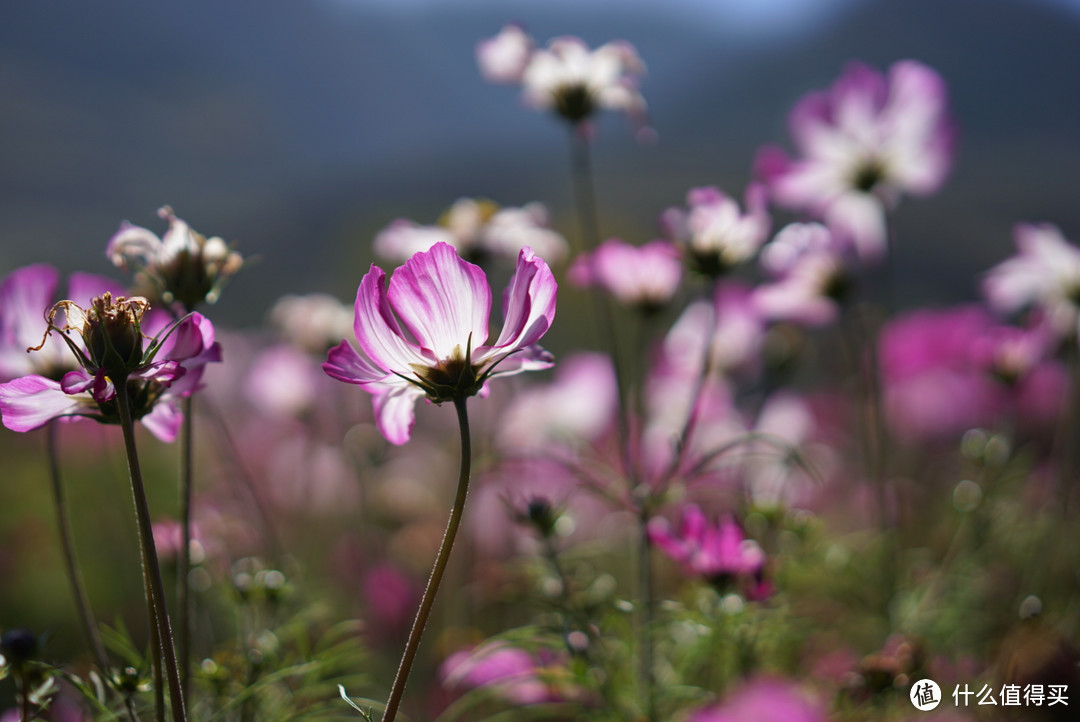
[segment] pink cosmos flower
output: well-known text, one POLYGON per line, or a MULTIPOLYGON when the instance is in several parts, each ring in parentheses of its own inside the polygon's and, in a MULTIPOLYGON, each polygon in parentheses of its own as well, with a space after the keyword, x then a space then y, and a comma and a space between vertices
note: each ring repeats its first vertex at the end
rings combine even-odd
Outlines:
MULTIPOLYGON (((29 354, 26 350, 42 342, 44 312, 54 304, 59 283, 59 272, 51 265, 39 264, 18 268, 7 276, 0 287, 0 380, 5 381, 35 373, 58 381, 66 372, 76 369, 77 364, 69 349, 57 338, 49 337, 41 349, 29 354)), ((120 295, 123 291, 120 285, 107 278, 83 273, 73 273, 69 281, 69 298, 88 299, 106 292, 120 295)))
POLYGON ((1056 332, 1064 337, 1076 335, 1080 308, 1080 249, 1066 240, 1058 228, 1049 224, 1018 224, 1014 234, 1019 253, 991 269, 983 283, 983 291, 991 306, 1000 311, 1012 313, 1026 306, 1036 306, 1045 313, 1056 332))
POLYGON ((682 564, 687 574, 711 579, 754 576, 761 572, 765 563, 765 553, 756 542, 745 538, 740 527, 729 515, 715 526, 710 525, 703 511, 696 504, 688 504, 683 510, 678 532, 672 532, 668 521, 660 516, 649 521, 647 530, 650 541, 671 558, 682 564))
POLYGON ((759 174, 768 182, 774 199, 782 206, 815 214, 835 232, 852 241, 861 261, 878 260, 886 249, 885 213, 896 205, 902 194, 927 195, 936 191, 945 180, 953 159, 954 129, 948 113, 946 88, 940 76, 927 66, 909 59, 892 64, 887 76, 860 63, 851 63, 829 90, 810 93, 795 106, 788 120, 799 158, 791 159, 777 147, 764 148, 757 161, 759 174))
POLYGON ((683 249, 697 270, 709 276, 717 276, 753 257, 767 238, 772 222, 768 214, 766 190, 762 184, 754 183, 747 189, 745 203, 746 213, 741 213, 737 202, 715 187, 693 188, 687 195, 687 209, 672 207, 663 213, 661 222, 665 235, 683 249))
POLYGON ((596 286, 613 295, 620 303, 647 311, 660 309, 672 299, 682 280, 682 265, 677 249, 668 241, 656 240, 642 246, 634 246, 615 237, 604 242, 591 254, 583 254, 576 259, 568 272, 568 278, 576 285, 587 287, 596 286))
POLYGON ((597 353, 579 353, 562 360, 553 380, 550 384, 525 389, 515 394, 499 423, 498 438, 499 446, 507 450, 534 451, 557 445, 578 445, 595 439, 611 424, 619 397, 610 357, 597 353))
POLYGON ((886 414, 893 431, 904 440, 951 440, 969 428, 994 425, 1004 416, 1017 425, 1036 428, 1050 426, 1059 414, 1064 378, 1061 366, 1049 358, 1053 336, 1043 325, 1028 329, 998 324, 983 307, 970 305, 941 310, 923 310, 900 315, 882 327, 879 339, 879 356, 886 414))
POLYGON ((562 689, 555 683, 557 675, 548 670, 551 661, 545 662, 540 653, 535 653, 511 646, 499 640, 483 644, 473 649, 460 651, 450 656, 442 665, 441 674, 445 686, 455 689, 489 688, 507 700, 518 705, 527 705, 563 701, 575 695, 568 689, 562 689))
POLYGON ((143 298, 113 298, 109 292, 93 299, 88 310, 71 301, 61 301, 48 312, 48 329, 42 348, 55 330, 79 365, 58 380, 33 373, 0 385, 0 420, 11 430, 22 432, 34 430, 57 418, 86 417, 106 423, 119 423, 114 380, 125 378, 132 406, 131 414, 160 439, 167 442, 175 439, 181 421, 178 400, 197 391, 205 364, 221 360, 221 353, 210 321, 196 312, 173 324, 165 313, 146 315, 148 304, 143 298), (144 341, 150 332, 156 333, 147 346, 144 341))
POLYGON ((397 261, 404 261, 416 253, 427 250, 440 241, 455 247, 462 257, 480 263, 490 257, 513 260, 522 248, 529 247, 539 256, 552 263, 560 262, 567 254, 567 244, 564 238, 550 227, 547 209, 541 203, 530 203, 522 207, 501 207, 490 201, 482 199, 463 198, 458 200, 445 212, 436 225, 419 225, 407 219, 397 219, 377 234, 374 243, 376 252, 383 257, 397 261))
POLYGON ((330 351, 323 368, 328 375, 344 382, 357 384, 373 395, 377 427, 392 444, 403 444, 410 438, 416 400, 425 396, 435 404, 480 393, 489 377, 551 367, 553 358, 536 344, 549 328, 555 313, 557 284, 547 264, 526 247, 519 253, 516 270, 503 297, 505 323, 495 344, 487 345, 492 293, 482 269, 461 259, 451 245, 439 242, 428 251, 417 253, 394 273, 387 288, 384 270, 373 265, 360 284, 355 305, 354 330, 358 344, 355 348, 345 341, 330 351))
POLYGON ((790 682, 769 678, 760 678, 751 681, 737 690, 722 703, 699 711, 691 715, 687 722, 781 722, 826 722, 827 718, 821 706, 803 694, 790 682))
POLYGON ((783 228, 762 252, 761 262, 766 271, 776 279, 773 283, 760 286, 754 291, 754 303, 762 315, 772 320, 785 320, 817 326, 829 323, 838 315, 840 304, 850 287, 849 253, 825 225, 814 223, 793 223, 783 228))
POLYGON ((568 36, 553 38, 545 49, 537 49, 532 39, 519 26, 509 25, 493 38, 480 42, 477 47, 477 59, 482 75, 492 83, 522 84, 525 102, 536 109, 549 110, 576 125, 587 120, 599 109, 614 110, 625 113, 638 128, 639 134, 648 134, 645 124, 646 103, 638 90, 638 80, 645 70, 644 64, 631 44, 625 41, 612 41, 592 50, 579 38, 568 36))

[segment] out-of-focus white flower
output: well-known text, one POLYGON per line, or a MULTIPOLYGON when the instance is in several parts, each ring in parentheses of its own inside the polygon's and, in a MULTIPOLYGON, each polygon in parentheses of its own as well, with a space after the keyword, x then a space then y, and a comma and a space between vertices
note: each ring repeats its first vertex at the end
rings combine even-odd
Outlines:
POLYGON ((509 25, 493 38, 482 41, 477 45, 477 59, 482 75, 492 83, 522 84, 524 101, 533 108, 553 112, 574 125, 585 122, 599 110, 612 110, 625 113, 635 125, 640 136, 646 137, 652 133, 647 127, 645 101, 638 89, 638 80, 645 71, 645 66, 633 45, 623 40, 612 41, 593 49, 578 37, 564 36, 551 39, 546 48, 536 48, 533 40, 518 25, 509 25))
POLYGON ((377 234, 374 243, 376 253, 392 261, 404 261, 416 253, 428 250, 439 242, 453 246, 464 259, 480 263, 491 256, 513 262, 522 248, 531 247, 534 253, 549 263, 557 263, 565 258, 568 246, 564 238, 550 227, 547 210, 541 203, 530 203, 522 207, 501 207, 487 199, 460 198, 444 213, 436 225, 420 225, 408 219, 397 219, 377 234))
POLYGON ((667 237, 683 249, 692 265, 702 273, 715 277, 752 258, 767 238, 771 227, 771 220, 767 210, 766 188, 761 183, 754 183, 747 189, 745 203, 746 213, 741 213, 737 201, 714 187, 693 188, 687 195, 687 208, 670 208, 661 216, 661 224, 667 237))
POLYGON ((1064 337, 1077 335, 1078 316, 1080 318, 1080 249, 1068 242, 1058 228, 1049 224, 1036 225, 1020 223, 1015 230, 1015 239, 1019 253, 991 269, 983 283, 983 291, 992 307, 1000 311, 1013 312, 1027 306, 1036 306, 1044 312, 1053 329, 1064 337))

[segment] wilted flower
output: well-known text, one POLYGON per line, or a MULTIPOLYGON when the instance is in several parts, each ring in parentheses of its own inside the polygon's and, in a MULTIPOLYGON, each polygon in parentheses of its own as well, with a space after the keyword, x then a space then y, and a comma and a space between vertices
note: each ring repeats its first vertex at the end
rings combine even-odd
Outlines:
POLYGON ((851 63, 829 90, 813 92, 800 100, 789 117, 790 130, 800 157, 793 160, 778 148, 768 147, 758 156, 758 172, 768 181, 774 199, 785 207, 814 213, 835 232, 852 241, 861 260, 877 260, 886 249, 885 213, 896 205, 902 194, 929 195, 943 184, 952 162, 954 130, 948 112, 945 84, 936 72, 917 61, 907 60, 893 64, 887 76, 860 63, 851 63))
POLYGON ((691 264, 695 269, 708 276, 718 276, 753 257, 767 238, 772 222, 768 214, 766 190, 762 184, 754 183, 747 189, 745 203, 746 213, 741 213, 737 202, 715 187, 693 188, 687 195, 687 209, 671 207, 661 216, 661 224, 667 237, 683 249, 691 264))
POLYGON ((1045 313, 1054 329, 1065 338, 1075 336, 1080 315, 1080 249, 1066 240, 1058 228, 1049 224, 1038 225, 1020 224, 1015 229, 1015 240, 1020 253, 995 267, 989 272, 983 283, 983 290, 990 304, 999 311, 1014 312, 1026 306, 1036 306, 1045 313))
POLYGON ((499 83, 522 84, 524 100, 534 108, 552 111, 569 122, 577 124, 587 120, 599 109, 622 111, 644 130, 646 104, 638 89, 638 79, 645 71, 644 64, 631 44, 625 41, 612 41, 592 50, 579 37, 565 36, 552 39, 546 49, 535 49, 533 40, 519 26, 509 25, 493 38, 481 42, 477 47, 477 58, 481 72, 488 81, 499 83))
POLYGON ((641 246, 634 246, 615 237, 604 242, 591 254, 583 254, 575 260, 568 273, 568 278, 576 285, 587 287, 598 287, 611 294, 622 304, 646 311, 654 311, 664 307, 674 296, 682 280, 682 265, 677 249, 667 241, 657 240, 641 246))
POLYGON ((650 541, 671 558, 683 565, 687 574, 702 577, 714 582, 742 578, 751 578, 761 573, 766 562, 765 553, 756 542, 745 538, 739 525, 730 516, 723 518, 716 526, 710 524, 701 508, 690 503, 683 510, 678 532, 672 532, 668 521, 660 516, 650 520, 647 529, 650 541))
POLYGON ((414 418, 414 402, 423 396, 436 403, 464 398, 480 392, 488 378, 552 366, 551 355, 536 345, 551 325, 555 312, 556 281, 547 265, 527 248, 519 253, 516 270, 504 295, 504 326, 495 344, 487 345, 492 293, 482 269, 461 259, 450 245, 440 242, 426 252, 416 254, 393 274, 387 289, 384 270, 373 265, 359 285, 354 326, 358 349, 344 341, 330 352, 323 368, 332 378, 360 385, 373 396, 378 428, 391 443, 402 444, 409 439, 414 418))
POLYGON ((423 226, 406 219, 397 219, 377 234, 374 243, 377 254, 389 259, 404 261, 416 253, 427 250, 440 241, 453 246, 464 259, 480 263, 490 257, 513 260, 523 247, 529 247, 540 257, 552 263, 560 261, 566 256, 567 246, 565 239, 550 227, 546 208, 541 203, 531 203, 521 207, 501 207, 486 199, 461 198, 445 212, 436 225, 423 226))
POLYGON ((208 319, 195 312, 168 326, 160 314, 142 321, 149 305, 144 298, 113 297, 107 292, 93 299, 88 310, 67 299, 54 305, 47 314, 48 327, 39 348, 43 347, 53 331, 58 333, 79 365, 57 381, 34 373, 0 385, 0 414, 6 428, 23 432, 38 428, 55 418, 81 416, 108 423, 118 423, 116 383, 127 383, 132 415, 162 440, 171 441, 177 432, 181 416, 175 400, 197 390, 205 364, 220 360, 220 347, 214 342, 214 330, 208 319), (143 327, 157 326, 157 335, 147 339, 143 327))
POLYGON ((211 303, 216 301, 225 282, 239 271, 243 264, 240 254, 234 251, 219 237, 207 238, 191 229, 186 222, 176 217, 168 205, 158 210, 158 216, 169 222, 169 228, 161 239, 145 228, 123 222, 119 230, 109 241, 106 253, 116 267, 133 269, 149 285, 146 292, 161 299, 166 304, 178 303, 188 312, 204 301, 211 303))
POLYGON ((840 304, 847 297, 852 281, 848 254, 828 228, 818 223, 793 223, 783 228, 762 252, 761 262, 766 271, 777 279, 774 283, 759 286, 754 293, 754 303, 762 315, 773 320, 787 320, 813 325, 820 325, 830 322, 837 316, 840 304))

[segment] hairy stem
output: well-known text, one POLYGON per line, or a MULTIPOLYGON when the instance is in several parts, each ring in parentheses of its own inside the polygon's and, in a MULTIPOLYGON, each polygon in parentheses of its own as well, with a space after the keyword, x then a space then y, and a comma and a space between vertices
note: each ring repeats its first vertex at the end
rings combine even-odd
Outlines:
POLYGON ((445 532, 430 576, 408 638, 393 684, 392 690, 382 717, 382 722, 392 722, 395 718, 417 651, 441 581, 447 566, 456 535, 463 515, 471 471, 471 439, 465 398, 455 398, 454 403, 458 418, 461 441, 461 456, 459 478, 456 495, 445 532))
POLYGON ((67 574, 82 627, 90 645, 95 661, 102 673, 107 675, 109 670, 107 657, 88 598, 83 578, 78 565, 58 459, 57 422, 53 421, 47 425, 47 452, 51 482, 56 512, 59 535, 67 574))
POLYGON ((166 604, 162 578, 152 531, 152 525, 136 445, 126 378, 116 378, 114 382, 117 394, 116 403, 123 433, 135 507, 144 579, 146 586, 148 610, 152 628, 156 628, 168 683, 173 722, 186 722, 184 697, 179 675, 173 637, 166 604))

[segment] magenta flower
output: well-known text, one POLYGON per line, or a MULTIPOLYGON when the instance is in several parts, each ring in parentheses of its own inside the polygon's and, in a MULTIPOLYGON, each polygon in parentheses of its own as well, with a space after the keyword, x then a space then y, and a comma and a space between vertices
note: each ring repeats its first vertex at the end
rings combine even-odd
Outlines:
POLYGON ((645 70, 644 64, 631 44, 625 41, 612 41, 592 50, 579 38, 568 36, 553 38, 545 49, 537 49, 533 40, 518 25, 508 25, 494 38, 479 42, 477 49, 477 59, 482 75, 491 82, 522 85, 525 103, 537 109, 551 111, 573 124, 583 123, 600 109, 624 112, 639 129, 639 133, 645 132, 645 102, 638 89, 638 80, 645 70))
POLYGON ((672 532, 668 521, 660 516, 650 520, 647 529, 650 541, 671 558, 681 564, 688 575, 699 576, 712 580, 720 580, 738 577, 752 577, 760 574, 765 564, 765 553, 756 542, 745 538, 739 525, 730 517, 726 517, 716 526, 710 525, 703 511, 697 505, 688 504, 683 510, 678 533, 672 532))
POLYGON ((57 332, 78 365, 58 380, 33 373, 0 385, 0 416, 5 427, 20 433, 36 429, 57 418, 86 417, 106 423, 118 423, 116 382, 127 383, 132 405, 132 417, 139 420, 160 439, 172 442, 182 421, 177 400, 197 391, 205 364, 221 360, 210 320, 195 313, 171 324, 163 313, 144 317, 149 306, 145 299, 116 297, 107 292, 91 301, 90 308, 85 310, 72 301, 61 301, 48 310, 46 335, 37 348, 45 348, 53 331, 57 332), (147 332, 156 331, 156 335, 146 343, 147 332))
POLYGON ((516 705, 527 705, 563 701, 577 696, 576 691, 570 688, 567 674, 544 659, 553 655, 527 651, 499 641, 485 643, 473 649, 460 651, 447 658, 440 671, 445 686, 452 689, 466 690, 478 688, 487 688, 516 705))
POLYGON ((1060 411, 1064 376, 1060 365, 1049 359, 1054 337, 1044 325, 1028 329, 998 324, 983 307, 971 305, 935 311, 925 310, 899 315, 882 328, 879 338, 879 356, 886 414, 893 431, 905 440, 939 441, 952 439, 968 429, 979 426, 992 426, 1005 417, 1014 425, 1037 428, 1051 425, 1060 411))
MULTIPOLYGON (((75 369, 77 365, 68 348, 56 338, 50 337, 41 349, 29 354, 26 350, 41 343, 44 329, 43 313, 55 303, 60 273, 53 267, 44 263, 18 268, 7 276, 0 287, 0 380, 5 381, 35 373, 58 381, 67 372, 75 369)), ((123 289, 111 279, 83 273, 74 273, 69 280, 69 298, 89 299, 107 291, 119 296, 123 289)))
POLYGON ((815 223, 793 223, 783 228, 762 252, 761 262, 766 271, 776 279, 773 283, 761 285, 754 291, 754 302, 758 310, 764 317, 774 320, 785 320, 816 326, 828 323, 838 316, 840 305, 850 289, 851 279, 849 255, 846 248, 825 226, 815 223))
POLYGON ((323 368, 328 375, 344 382, 357 384, 373 396, 377 426, 390 443, 403 444, 410 438, 416 400, 425 396, 435 404, 480 393, 489 377, 551 367, 552 357, 536 344, 549 328, 555 315, 557 285, 547 264, 526 247, 519 253, 516 270, 503 297, 505 322, 496 343, 487 346, 491 291, 482 269, 461 259, 450 245, 440 242, 425 252, 417 253, 395 272, 386 287, 384 270, 373 265, 360 284, 355 305, 354 330, 358 344, 355 348, 345 341, 330 351, 323 368))
POLYGON ((782 680, 767 678, 760 678, 743 685, 722 703, 696 712, 689 717, 687 722, 782 722, 826 722, 827 718, 821 706, 802 693, 792 684, 782 680))
POLYGON ((615 237, 604 242, 592 253, 579 256, 568 271, 568 278, 576 285, 587 287, 598 287, 613 295, 620 303, 647 311, 658 310, 667 304, 674 296, 682 281, 682 263, 677 249, 668 241, 656 240, 642 246, 634 246, 615 237))
POLYGON ((860 63, 851 63, 829 90, 810 93, 795 106, 788 121, 799 157, 793 160, 775 146, 764 149, 758 159, 758 168, 779 205, 815 214, 835 232, 852 241, 861 260, 877 260, 886 249, 885 212, 894 208, 903 193, 928 196, 943 184, 952 163, 954 132, 947 108, 947 95, 943 81, 935 71, 913 60, 897 61, 885 75, 860 63))
POLYGON ((1055 331, 1063 337, 1075 336, 1080 315, 1080 249, 1066 240, 1058 228, 1049 224, 1018 224, 1014 234, 1019 253, 991 269, 983 283, 983 291, 991 306, 1002 312, 1014 312, 1028 306, 1034 306, 1044 312, 1055 331))
POLYGON ((737 202, 715 187, 693 188, 687 195, 687 208, 670 208, 661 216, 661 224, 667 237, 682 248, 696 269, 709 276, 719 276, 734 267, 751 259, 766 240, 771 227, 771 220, 767 210, 766 188, 761 184, 755 182, 747 189, 745 203, 746 213, 741 213, 737 202))

